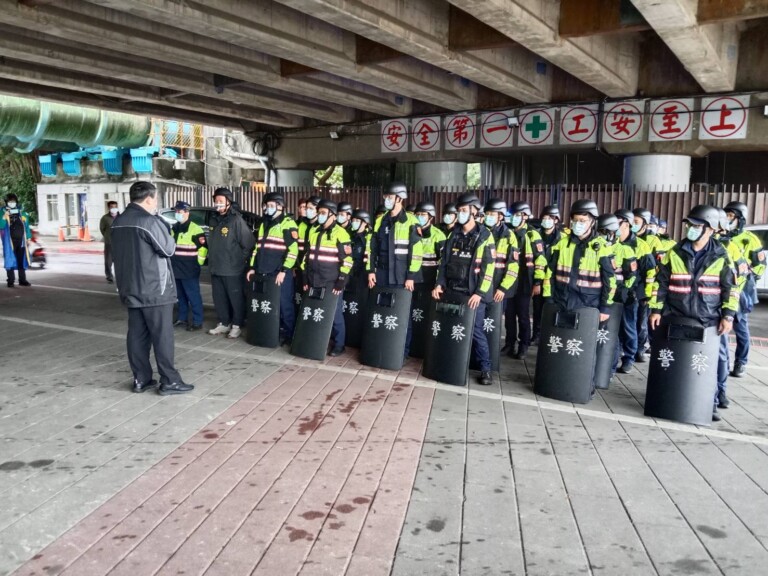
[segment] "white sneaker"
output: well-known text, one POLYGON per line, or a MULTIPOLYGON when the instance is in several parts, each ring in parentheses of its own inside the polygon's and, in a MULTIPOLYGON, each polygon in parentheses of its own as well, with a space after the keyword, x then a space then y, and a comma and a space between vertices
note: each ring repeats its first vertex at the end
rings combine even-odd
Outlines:
POLYGON ((240 337, 241 333, 241 329, 238 325, 233 325, 227 337, 231 339, 236 339, 240 337))
POLYGON ((227 335, 230 331, 230 326, 219 323, 215 328, 209 330, 208 333, 211 335, 227 335))

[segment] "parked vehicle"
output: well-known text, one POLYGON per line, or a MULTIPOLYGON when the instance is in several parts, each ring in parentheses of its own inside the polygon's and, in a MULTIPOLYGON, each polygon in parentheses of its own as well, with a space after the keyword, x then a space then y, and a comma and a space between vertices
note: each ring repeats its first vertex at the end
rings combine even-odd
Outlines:
POLYGON ((31 237, 28 243, 28 251, 31 266, 37 264, 40 269, 44 268, 47 262, 46 252, 44 244, 40 241, 40 236, 36 228, 31 228, 31 237))

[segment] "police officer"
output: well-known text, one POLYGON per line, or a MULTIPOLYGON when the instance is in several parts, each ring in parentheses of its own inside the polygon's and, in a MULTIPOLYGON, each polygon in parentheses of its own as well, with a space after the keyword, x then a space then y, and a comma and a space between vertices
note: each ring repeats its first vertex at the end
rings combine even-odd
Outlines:
MULTIPOLYGON (((655 264, 659 264, 658 253, 661 248, 659 238, 651 232, 651 221, 652 215, 650 210, 641 207, 633 209, 633 220, 632 231, 637 237, 645 242, 651 251, 655 264)), ((648 344, 648 322, 650 294, 647 293, 640 296, 638 303, 637 326, 637 332, 638 346, 635 361, 641 363, 647 362, 647 357, 645 351, 648 344)))
POLYGON ((666 253, 676 244, 676 241, 667 234, 667 229, 668 225, 666 220, 659 218, 656 236, 659 240, 659 245, 657 248, 657 263, 661 261, 666 253))
MULTIPOLYGON (((734 286, 734 274, 726 249, 712 238, 719 225, 719 216, 717 210, 711 206, 699 205, 692 208, 685 219, 685 238, 666 254, 659 267, 650 304, 652 311, 649 321, 651 330, 658 328, 663 315, 686 317, 699 321, 706 327, 717 326, 718 335, 728 334, 732 327, 734 317, 738 309, 738 302, 734 286)), ((718 421, 717 404, 713 404, 713 420, 718 421)))
MULTIPOLYGON (((548 261, 551 254, 552 247, 558 243, 564 233, 560 225, 561 221, 561 214, 558 206, 553 204, 545 206, 540 215, 540 219, 541 235, 545 261, 548 261)), ((533 317, 532 321, 533 325, 531 340, 533 345, 538 345, 540 334, 541 321, 545 299, 541 291, 533 297, 533 317)))
POLYGON ((446 236, 449 234, 452 229, 456 224, 457 214, 456 203, 447 203, 444 207, 442 211, 442 221, 440 225, 440 228, 446 236))
POLYGON ((638 314, 639 302, 650 298, 656 271, 656 263, 650 248, 645 241, 637 237, 633 231, 635 214, 631 211, 626 209, 619 209, 614 214, 619 222, 617 250, 621 252, 625 258, 629 258, 630 252, 635 263, 636 271, 635 280, 630 287, 626 282, 626 277, 624 285, 625 290, 619 292, 619 298, 624 304, 619 340, 621 348, 621 363, 617 371, 624 374, 630 373, 638 353, 638 314))
MULTIPOLYGON (((422 264, 422 247, 418 221, 415 216, 406 213, 404 203, 408 196, 407 187, 402 183, 392 183, 384 193, 384 204, 386 212, 375 220, 373 232, 369 238, 368 285, 372 289, 376 286, 393 288, 398 287, 413 291, 415 287, 415 282, 420 279, 422 264)), ((404 355, 407 356, 409 350, 412 324, 409 319, 404 355)))
POLYGON ((486 335, 483 330, 483 321, 485 317, 485 305, 492 300, 493 275, 495 262, 493 236, 486 226, 478 226, 475 219, 482 206, 479 199, 471 194, 462 194, 457 201, 457 225, 446 240, 440 261, 436 285, 432 293, 434 299, 440 300, 443 293, 468 296, 468 307, 477 310, 473 332, 473 347, 476 360, 481 368, 480 385, 491 385, 491 359, 486 335))
POLYGON ((743 284, 741 288, 739 312, 736 314, 733 327, 736 338, 735 360, 732 376, 740 377, 744 374, 748 360, 750 345, 750 336, 748 320, 748 316, 757 302, 756 281, 765 273, 765 257, 760 239, 752 232, 745 229, 746 220, 748 215, 748 207, 742 202, 731 202, 724 207, 729 227, 728 232, 731 242, 737 246, 746 265, 743 284))
POLYGON ((274 277, 274 283, 280 286, 280 345, 291 343, 295 326, 294 287, 293 269, 296 265, 298 256, 298 228, 296 222, 285 213, 285 200, 282 194, 273 192, 265 195, 264 200, 265 207, 263 219, 259 226, 256 237, 256 243, 250 261, 250 266, 245 278, 250 282, 256 273, 274 277))
POLYGON ((424 288, 430 291, 434 288, 435 284, 439 259, 446 236, 439 228, 433 225, 436 217, 436 209, 433 203, 427 202, 422 202, 416 205, 414 213, 419 224, 419 233, 421 237, 422 251, 422 277, 420 283, 424 288))
POLYGON ((484 210, 485 218, 484 223, 490 230, 494 241, 496 258, 494 266, 493 297, 494 302, 504 302, 515 295, 519 273, 519 261, 517 237, 507 225, 505 221, 507 210, 505 200, 494 198, 485 203, 484 210))
POLYGON ((197 331, 202 329, 203 319, 203 305, 200 287, 200 271, 206 260, 208 251, 204 230, 197 224, 190 219, 190 204, 179 200, 174 207, 176 223, 171 227, 171 234, 176 244, 176 249, 171 259, 171 263, 174 274, 178 299, 178 314, 173 326, 185 326, 188 331, 197 331), (191 308, 192 314, 192 322, 188 323, 188 313, 191 308))
POLYGON ((309 231, 317 222, 317 208, 321 200, 320 196, 311 196, 306 201, 306 207, 304 211, 304 217, 297 223, 298 227, 298 239, 299 261, 303 260, 306 250, 309 231))
POLYGON ((521 201, 513 203, 510 207, 511 218, 510 222, 517 241, 519 252, 520 273, 516 292, 506 308, 505 320, 506 328, 506 342, 508 355, 513 358, 520 359, 524 358, 531 343, 531 332, 530 311, 532 296, 540 294, 546 264, 542 239, 538 232, 528 226, 527 221, 532 214, 529 204, 521 201), (516 340, 519 344, 515 350, 516 340))
POLYGON ((343 314, 343 300, 342 295, 353 265, 351 240, 347 231, 336 223, 337 205, 329 200, 321 200, 317 205, 317 225, 310 227, 306 255, 302 264, 305 274, 304 292, 312 288, 324 288, 339 296, 333 322, 331 337, 333 344, 329 356, 338 356, 345 351, 345 324, 343 314))
POLYGON ((348 202, 342 202, 338 204, 337 224, 341 226, 349 232, 351 232, 349 228, 352 215, 353 209, 352 205, 348 202))
POLYGON ((368 212, 362 209, 358 209, 353 211, 350 221, 350 227, 348 231, 351 235, 353 264, 352 279, 363 279, 367 284, 368 238, 371 233, 371 218, 368 212))

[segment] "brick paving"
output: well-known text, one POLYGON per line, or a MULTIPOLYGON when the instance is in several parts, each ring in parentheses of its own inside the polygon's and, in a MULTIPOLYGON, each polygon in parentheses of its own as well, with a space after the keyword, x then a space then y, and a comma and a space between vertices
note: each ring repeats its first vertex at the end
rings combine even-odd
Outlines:
POLYGON ((754 348, 748 377, 729 382, 733 404, 710 430, 644 418, 645 366, 618 379, 585 407, 535 397, 530 388, 535 355, 523 362, 506 360, 493 387, 450 388, 422 379, 415 360, 396 373, 362 367, 351 352, 321 364, 199 333, 178 332, 177 358, 185 379, 197 385, 193 394, 177 397, 128 393, 130 378, 124 356, 125 313, 108 289, 53 276, 26 292, 0 292, 0 331, 13 335, 18 353, 0 357, 0 574, 132 575, 310 575, 683 574, 753 575, 766 573, 768 548, 768 351, 754 348))

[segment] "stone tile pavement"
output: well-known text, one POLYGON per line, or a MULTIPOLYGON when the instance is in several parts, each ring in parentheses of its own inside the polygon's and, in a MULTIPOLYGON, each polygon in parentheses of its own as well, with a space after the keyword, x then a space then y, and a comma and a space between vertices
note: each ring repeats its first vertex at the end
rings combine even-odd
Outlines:
POLYGON ((418 362, 410 361, 399 374, 362 367, 350 353, 321 364, 199 333, 177 332, 177 362, 185 379, 197 385, 194 394, 176 397, 129 393, 130 376, 124 354, 125 313, 112 291, 78 276, 52 276, 29 290, 0 291, 0 332, 4 337, 0 362, 0 574, 144 575, 197 574, 501 575, 632 574, 765 574, 768 560, 768 372, 765 349, 755 348, 748 377, 730 381, 732 404, 718 425, 706 430, 643 417, 644 369, 618 379, 585 407, 537 398, 530 388, 535 355, 524 361, 506 360, 493 387, 450 388, 420 378, 418 362))

